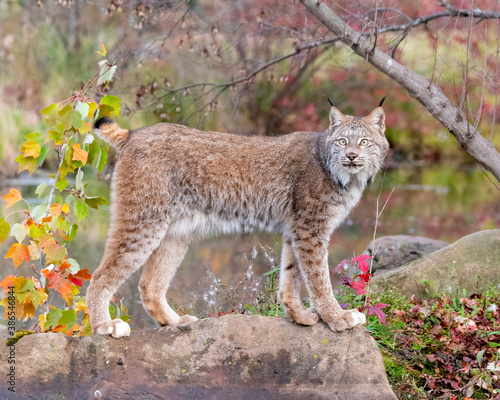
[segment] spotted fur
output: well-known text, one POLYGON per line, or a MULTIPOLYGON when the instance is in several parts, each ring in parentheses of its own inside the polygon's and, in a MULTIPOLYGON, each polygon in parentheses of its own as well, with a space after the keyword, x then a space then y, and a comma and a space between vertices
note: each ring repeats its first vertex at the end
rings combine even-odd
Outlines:
POLYGON ((385 136, 385 116, 381 107, 377 107, 367 118, 344 116, 337 108, 331 107, 329 128, 323 133, 297 132, 281 137, 247 137, 228 133, 200 131, 176 124, 160 124, 132 131, 124 130, 108 119, 98 122, 97 132, 120 151, 112 182, 111 220, 103 258, 91 281, 87 294, 87 301, 93 332, 121 337, 130 334, 117 320, 111 321, 108 310, 109 301, 120 285, 135 271, 144 266, 139 288, 145 310, 161 325, 175 325, 193 322, 196 318, 188 316, 179 317, 167 304, 166 291, 193 238, 216 233, 232 233, 265 230, 281 233, 284 239, 280 283, 280 298, 290 317, 300 324, 313 325, 321 318, 333 331, 340 331, 365 322, 364 316, 355 310, 343 311, 334 298, 327 265, 327 252, 330 236, 358 202, 366 185, 375 177, 385 159, 389 146, 385 136), (314 307, 305 310, 300 299, 300 287, 305 283, 314 307))

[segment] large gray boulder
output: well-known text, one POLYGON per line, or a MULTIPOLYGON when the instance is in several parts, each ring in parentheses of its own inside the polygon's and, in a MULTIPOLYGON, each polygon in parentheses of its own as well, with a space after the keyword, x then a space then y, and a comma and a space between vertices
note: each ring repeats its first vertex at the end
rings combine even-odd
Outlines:
MULTIPOLYGON (((396 400, 387 380, 381 355, 376 343, 362 326, 340 333, 333 333, 323 322, 311 327, 298 326, 283 318, 242 315, 228 315, 220 318, 204 319, 184 329, 173 327, 163 329, 136 331, 128 338, 116 339, 100 336, 75 338, 60 334, 36 334, 24 337, 15 345, 16 361, 16 394, 9 393, 5 384, 0 386, 0 399, 35 399, 39 400, 66 399, 154 400, 159 399, 179 400, 192 399, 271 399, 396 400)), ((1 354, 0 373, 6 378, 8 365, 5 361, 9 350, 3 342, 0 348, 1 354)))
POLYGON ((401 266, 422 257, 426 254, 436 251, 448 245, 446 242, 436 240, 418 236, 400 235, 382 237, 370 242, 364 253, 373 256, 373 271, 380 273, 385 270, 393 269, 401 266))
POLYGON ((492 285, 496 286, 500 285, 500 230, 485 230, 464 237, 440 250, 428 254, 399 268, 375 275, 372 280, 372 290, 376 293, 386 289, 394 289, 409 297, 414 295, 418 298, 429 298, 437 295, 459 293, 465 288, 468 294, 478 293, 492 285))

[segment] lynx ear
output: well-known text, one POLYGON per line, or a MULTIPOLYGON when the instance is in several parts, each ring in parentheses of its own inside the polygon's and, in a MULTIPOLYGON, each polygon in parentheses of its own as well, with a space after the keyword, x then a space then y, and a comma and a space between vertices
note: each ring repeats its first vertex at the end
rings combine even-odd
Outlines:
POLYGON ((373 126, 374 128, 382 133, 384 133, 385 129, 385 114, 381 106, 378 106, 365 118, 367 122, 373 126))
POLYGON ((330 124, 330 128, 335 128, 347 121, 347 119, 336 107, 332 106, 329 115, 330 124))

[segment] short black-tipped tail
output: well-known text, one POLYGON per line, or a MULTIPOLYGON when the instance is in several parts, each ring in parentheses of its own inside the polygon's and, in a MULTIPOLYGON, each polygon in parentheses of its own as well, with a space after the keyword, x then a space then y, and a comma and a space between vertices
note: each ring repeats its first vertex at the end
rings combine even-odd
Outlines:
POLYGON ((129 136, 130 132, 128 129, 124 129, 120 128, 118 124, 110 119, 106 117, 102 117, 97 120, 94 125, 94 128, 97 134, 104 140, 114 146, 119 148, 126 142, 129 136))

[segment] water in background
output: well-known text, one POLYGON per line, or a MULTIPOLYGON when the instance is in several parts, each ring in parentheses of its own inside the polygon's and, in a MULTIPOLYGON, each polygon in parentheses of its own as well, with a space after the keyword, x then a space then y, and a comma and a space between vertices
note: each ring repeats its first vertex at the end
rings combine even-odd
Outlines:
MULTIPOLYGON (((378 178, 376 182, 365 194, 359 204, 340 228, 333 234, 329 249, 329 262, 331 269, 344 259, 361 253, 372 239, 376 222, 377 201, 380 211, 387 200, 387 204, 377 223, 377 236, 405 234, 422 236, 452 242, 468 234, 484 229, 500 228, 500 209, 499 194, 483 172, 476 168, 458 171, 450 166, 432 167, 394 170, 378 178)), ((281 236, 264 233, 212 237, 192 243, 167 295, 170 304, 192 314, 203 314, 207 312, 228 311, 213 306, 213 287, 236 287, 228 304, 244 301, 245 289, 259 281, 260 277, 279 262, 279 254, 281 247, 281 236)), ((85 229, 80 230, 69 249, 69 255, 77 260, 82 268, 96 269, 102 256, 108 224, 109 208, 102 208, 98 211, 92 210, 85 229)), ((115 297, 122 298, 132 317, 132 327, 136 329, 156 326, 143 310, 137 288, 140 275, 140 270, 120 288, 115 297)), ((24 197, 34 204, 37 200, 34 190, 40 182, 31 178, 0 182, 0 197, 8 192, 8 188, 15 187, 22 191, 24 197)), ((9 274, 27 275, 33 272, 28 267, 20 267, 15 271, 11 261, 3 258, 12 243, 10 239, 0 245, 0 279, 9 274)), ((89 195, 109 197, 108 181, 93 180, 86 189, 89 195)), ((85 294, 87 284, 80 292, 85 294)))

